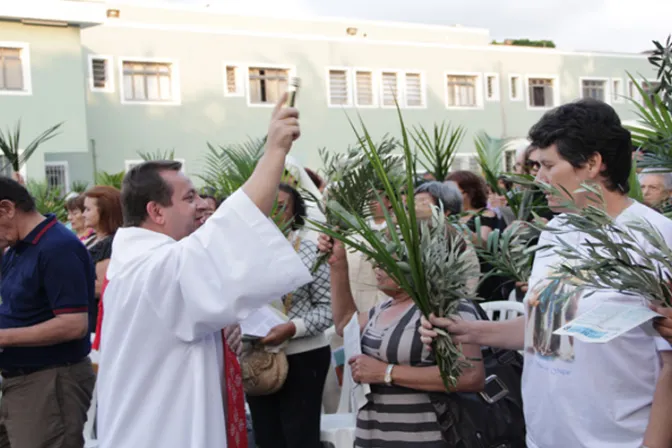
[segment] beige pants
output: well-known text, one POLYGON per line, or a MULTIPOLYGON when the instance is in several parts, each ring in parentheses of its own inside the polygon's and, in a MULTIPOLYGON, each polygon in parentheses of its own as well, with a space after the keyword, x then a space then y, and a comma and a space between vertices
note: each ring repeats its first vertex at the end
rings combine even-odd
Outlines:
POLYGON ((2 396, 0 404, 0 448, 80 448, 84 446, 83 430, 91 400, 96 378, 90 361, 87 357, 84 361, 72 365, 52 368, 25 375, 2 379, 2 396))

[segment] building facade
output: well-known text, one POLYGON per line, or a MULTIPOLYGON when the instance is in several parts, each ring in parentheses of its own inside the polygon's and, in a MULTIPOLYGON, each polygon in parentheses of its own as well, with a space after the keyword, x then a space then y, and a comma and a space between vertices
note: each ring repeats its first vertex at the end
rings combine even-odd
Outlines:
MULTIPOLYGON (((216 145, 234 143, 265 134, 272 106, 294 75, 301 79, 298 106, 301 112, 302 136, 295 146, 295 156, 308 166, 319 167, 318 147, 341 151, 356 140, 349 121, 362 119, 373 136, 398 135, 397 103, 407 125, 429 126, 445 120, 468 129, 457 163, 461 168, 473 167, 473 136, 481 131, 500 138, 524 137, 532 124, 551 107, 582 97, 594 97, 612 104, 624 120, 635 118, 627 97, 635 95, 628 74, 656 77, 644 54, 607 54, 493 45, 487 30, 453 26, 440 26, 339 19, 303 19, 237 16, 205 8, 140 6, 132 4, 105 2, 105 23, 84 28, 76 23, 65 28, 30 26, 12 21, 0 21, 0 51, 20 45, 22 57, 30 58, 29 71, 34 89, 21 95, 5 95, 0 82, 0 119, 5 123, 36 117, 36 128, 66 120, 64 134, 51 142, 28 163, 28 176, 40 177, 47 166, 65 166, 68 180, 92 181, 95 171, 119 172, 138 162, 138 153, 172 149, 192 176, 201 172, 208 142, 216 145), (39 45, 35 40, 41 35, 50 45, 39 45)), ((89 3, 60 0, 54 4, 89 3)))

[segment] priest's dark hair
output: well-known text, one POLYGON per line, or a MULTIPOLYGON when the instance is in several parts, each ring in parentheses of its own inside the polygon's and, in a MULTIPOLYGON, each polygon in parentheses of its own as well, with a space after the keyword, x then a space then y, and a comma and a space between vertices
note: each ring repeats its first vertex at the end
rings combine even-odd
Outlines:
POLYGON ((148 217, 147 204, 154 202, 166 207, 172 204, 173 187, 160 175, 165 171, 178 171, 182 170, 182 163, 175 161, 147 161, 132 168, 125 176, 122 183, 121 196, 124 227, 137 227, 143 224, 148 217))
POLYGON ((546 113, 529 131, 529 140, 542 151, 555 144, 559 155, 575 168, 583 168, 591 156, 599 153, 605 167, 601 174, 605 180, 605 187, 611 191, 619 191, 625 194, 629 192, 629 179, 632 163, 632 144, 630 132, 622 126, 620 118, 610 105, 594 99, 584 99, 560 106, 546 113))
POLYGON ((14 180, 8 177, 0 176, 0 201, 6 200, 13 203, 16 209, 26 213, 35 211, 35 202, 26 188, 14 180))
POLYGON ((307 216, 307 213, 305 201, 297 189, 286 183, 281 183, 279 186, 279 190, 288 194, 292 197, 293 209, 291 227, 294 231, 300 229, 305 225, 305 220, 307 216))

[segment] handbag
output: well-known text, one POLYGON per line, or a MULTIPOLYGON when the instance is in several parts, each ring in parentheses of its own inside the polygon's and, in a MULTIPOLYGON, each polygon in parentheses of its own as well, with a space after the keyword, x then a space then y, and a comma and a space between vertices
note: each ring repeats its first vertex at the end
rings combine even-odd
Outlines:
MULTIPOLYGON (((260 396, 273 394, 279 391, 285 383, 288 373, 288 360, 282 345, 278 347, 267 347, 257 341, 244 341, 240 362, 242 374, 243 386, 245 393, 251 396, 260 396)), ((293 294, 289 293, 284 299, 284 311, 287 316, 291 307, 293 294)), ((297 236, 292 247, 298 252, 301 244, 301 238, 297 236)))
MULTIPOLYGON (((525 448, 526 431, 524 418, 521 385, 523 358, 517 351, 491 348, 482 349, 486 378, 484 391, 477 393, 460 392, 450 393, 432 393, 431 399, 444 440, 454 447, 467 448, 525 448)), ((473 303, 481 320, 488 320, 487 314, 477 303, 473 303)))

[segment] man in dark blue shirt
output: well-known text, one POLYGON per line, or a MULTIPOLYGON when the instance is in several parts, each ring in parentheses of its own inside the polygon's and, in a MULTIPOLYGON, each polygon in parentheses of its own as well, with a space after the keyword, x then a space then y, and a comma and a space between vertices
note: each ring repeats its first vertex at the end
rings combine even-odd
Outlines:
POLYGON ((4 251, 0 280, 0 372, 2 376, 2 399, 0 403, 0 447, 24 448, 35 447, 84 447, 83 430, 95 382, 95 376, 88 356, 90 351, 90 316, 94 301, 95 270, 88 252, 74 234, 57 221, 54 215, 43 216, 36 211, 34 202, 27 190, 20 184, 8 178, 0 177, 0 252, 4 251))

